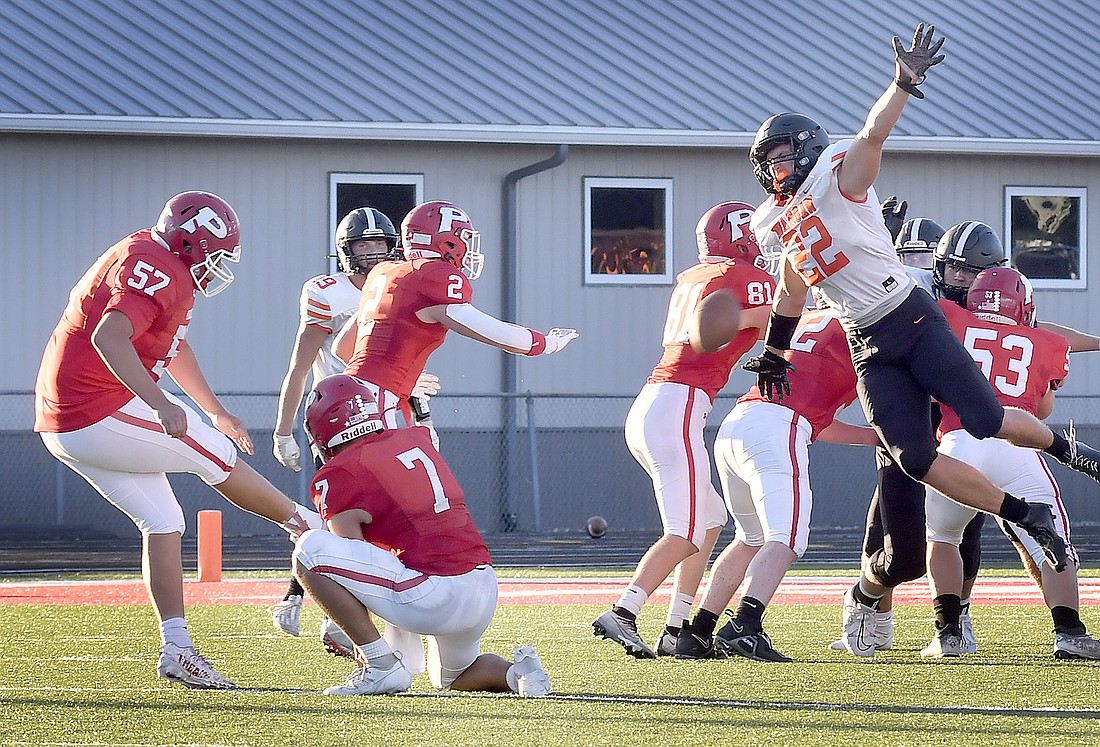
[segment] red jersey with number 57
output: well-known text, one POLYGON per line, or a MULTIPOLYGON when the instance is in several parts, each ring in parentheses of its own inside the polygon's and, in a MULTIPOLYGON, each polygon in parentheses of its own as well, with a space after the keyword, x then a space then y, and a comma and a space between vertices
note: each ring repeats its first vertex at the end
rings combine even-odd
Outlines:
MULTIPOLYGON (((813 440, 834 421, 837 413, 855 400, 857 378, 847 342, 847 336, 834 312, 829 309, 806 311, 801 317, 791 342, 791 346, 783 355, 795 368, 787 373, 791 391, 780 404, 793 410, 811 422, 813 440)), ((766 401, 755 384, 739 401, 766 401)))
POLYGON ((396 394, 403 400, 408 398, 431 353, 443 343, 448 329, 440 324, 420 321, 415 312, 431 306, 470 303, 473 289, 465 275, 452 264, 444 260, 422 258, 395 262, 382 262, 373 268, 365 281, 356 318, 358 329, 354 353, 344 373, 364 379, 396 394))
POLYGON ((714 292, 723 289, 730 290, 745 309, 771 304, 775 286, 774 277, 752 265, 738 260, 726 260, 719 262, 706 262, 698 264, 680 273, 671 297, 663 335, 664 355, 648 379, 649 383, 674 382, 704 389, 712 401, 728 381, 733 366, 757 341, 760 333, 755 328, 741 330, 723 349, 709 353, 698 353, 691 347, 688 336, 689 326, 699 300, 714 292))
POLYGON ((135 330, 131 340, 144 367, 157 381, 185 337, 195 298, 196 288, 185 264, 153 239, 147 228, 122 239, 103 254, 71 290, 68 304, 45 349, 35 388, 35 432, 68 432, 89 426, 114 413, 135 395, 112 373, 91 343, 91 335, 108 311, 116 310, 126 315, 135 330))
POLYGON ((430 575, 450 576, 465 574, 480 565, 491 564, 489 552, 466 507, 462 490, 442 457, 432 444, 430 434, 424 427, 387 430, 361 438, 331 459, 316 472, 311 484, 311 494, 317 510, 325 520, 350 509, 363 509, 371 515, 371 522, 362 526, 364 538, 376 546, 395 553, 406 567, 430 575))
MULTIPOLYGON (((1049 390, 1059 388, 1069 371, 1069 343, 1065 338, 1054 332, 1022 325, 1002 324, 980 319, 973 313, 948 300, 939 300, 939 304, 954 331, 991 384, 999 402, 1005 406, 1019 408, 1037 416, 1039 404, 1049 390)), ((943 406, 943 418, 938 431, 943 434, 963 427, 957 413, 943 406)))

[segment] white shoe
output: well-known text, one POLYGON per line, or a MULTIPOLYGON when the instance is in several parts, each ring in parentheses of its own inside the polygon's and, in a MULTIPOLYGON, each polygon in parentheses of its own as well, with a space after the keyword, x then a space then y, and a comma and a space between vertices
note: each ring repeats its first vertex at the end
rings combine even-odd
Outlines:
POLYGON ((322 645, 330 654, 356 660, 355 645, 341 628, 327 616, 323 616, 321 625, 320 638, 322 645))
MULTIPOLYGON (((884 612, 875 612, 874 647, 876 651, 888 650, 893 648, 894 642, 894 631, 892 610, 884 612)), ((844 636, 828 644, 829 650, 840 651, 847 651, 844 636)))
POLYGON ((194 647, 181 647, 171 643, 167 643, 161 648, 157 668, 158 677, 179 683, 186 687, 194 689, 208 689, 227 690, 237 688, 236 684, 221 675, 213 667, 194 647))
POLYGON ((340 696, 394 694, 404 692, 410 689, 412 681, 412 677, 398 658, 396 662, 390 669, 382 670, 367 666, 362 666, 356 669, 342 685, 333 686, 325 689, 322 694, 340 696))
POLYGON ((1059 632, 1055 635, 1054 658, 1059 659, 1081 659, 1100 660, 1100 642, 1086 634, 1075 635, 1059 632))
POLYGON ((674 656, 678 636, 669 632, 666 627, 661 633, 657 641, 655 652, 658 657, 665 657, 674 656))
POLYGON ((276 629, 292 636, 300 636, 300 617, 303 601, 303 597, 299 595, 294 595, 274 605, 271 611, 273 624, 276 629))
POLYGON ((976 654, 978 649, 971 616, 968 611, 960 613, 960 621, 961 635, 964 646, 963 654, 976 654))
POLYGON ((873 657, 875 648, 876 612, 873 608, 857 602, 854 598, 852 589, 848 589, 844 597, 842 627, 842 634, 846 651, 856 656, 867 658, 873 657))
POLYGON ((513 670, 517 682, 518 694, 523 697, 542 697, 548 695, 552 692, 549 677, 533 647, 528 645, 515 648, 513 670))
POLYGON ((947 631, 938 631, 930 642, 920 653, 922 658, 934 658, 957 657, 966 653, 964 640, 960 634, 947 631))

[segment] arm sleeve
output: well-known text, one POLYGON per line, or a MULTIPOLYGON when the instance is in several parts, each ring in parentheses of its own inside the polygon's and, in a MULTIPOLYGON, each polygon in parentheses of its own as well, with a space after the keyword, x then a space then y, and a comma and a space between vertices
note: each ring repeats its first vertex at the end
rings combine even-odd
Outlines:
POLYGON ((468 302, 461 304, 451 304, 446 307, 446 314, 448 318, 487 339, 499 347, 505 347, 519 350, 528 355, 537 355, 545 346, 545 338, 542 334, 528 328, 502 321, 482 312, 468 302))

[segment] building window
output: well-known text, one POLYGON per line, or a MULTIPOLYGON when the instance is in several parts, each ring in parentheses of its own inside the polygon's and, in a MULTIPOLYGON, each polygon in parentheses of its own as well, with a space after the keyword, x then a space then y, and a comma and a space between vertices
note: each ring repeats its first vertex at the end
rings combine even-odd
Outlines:
MULTIPOLYGON (((330 178, 330 224, 327 244, 330 254, 335 254, 334 237, 336 229, 343 217, 358 207, 373 207, 390 218, 399 233, 402 219, 409 211, 423 200, 423 175, 389 174, 331 173, 330 178)), ((334 257, 330 262, 330 273, 337 270, 334 257)))
POLYGON ((1010 264, 1028 277, 1036 288, 1084 289, 1087 285, 1086 188, 1006 186, 1005 191, 1005 247, 1010 257, 1010 264))
POLYGON ((585 202, 585 284, 671 284, 674 278, 671 236, 671 179, 615 178, 584 178, 585 202))

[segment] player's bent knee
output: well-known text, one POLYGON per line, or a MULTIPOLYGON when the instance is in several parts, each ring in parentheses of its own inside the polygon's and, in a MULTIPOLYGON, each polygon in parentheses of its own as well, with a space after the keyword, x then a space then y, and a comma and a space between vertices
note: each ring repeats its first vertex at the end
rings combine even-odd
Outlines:
POLYGON ((997 409, 981 409, 967 416, 960 413, 960 419, 964 428, 969 434, 978 439, 990 438, 997 435, 1001 430, 1005 416, 1005 411, 1002 407, 997 409))
POLYGON ((309 569, 315 564, 311 561, 315 555, 324 544, 326 539, 324 535, 329 534, 326 530, 312 529, 303 533, 297 540, 292 556, 293 562, 309 569))
POLYGON ((176 511, 167 511, 156 516, 131 517, 143 536, 177 533, 182 536, 185 532, 185 522, 182 510, 176 505, 176 511))
POLYGON ((902 448, 897 455, 897 461, 903 471, 911 478, 918 481, 922 480, 926 476, 938 454, 933 444, 902 448))

